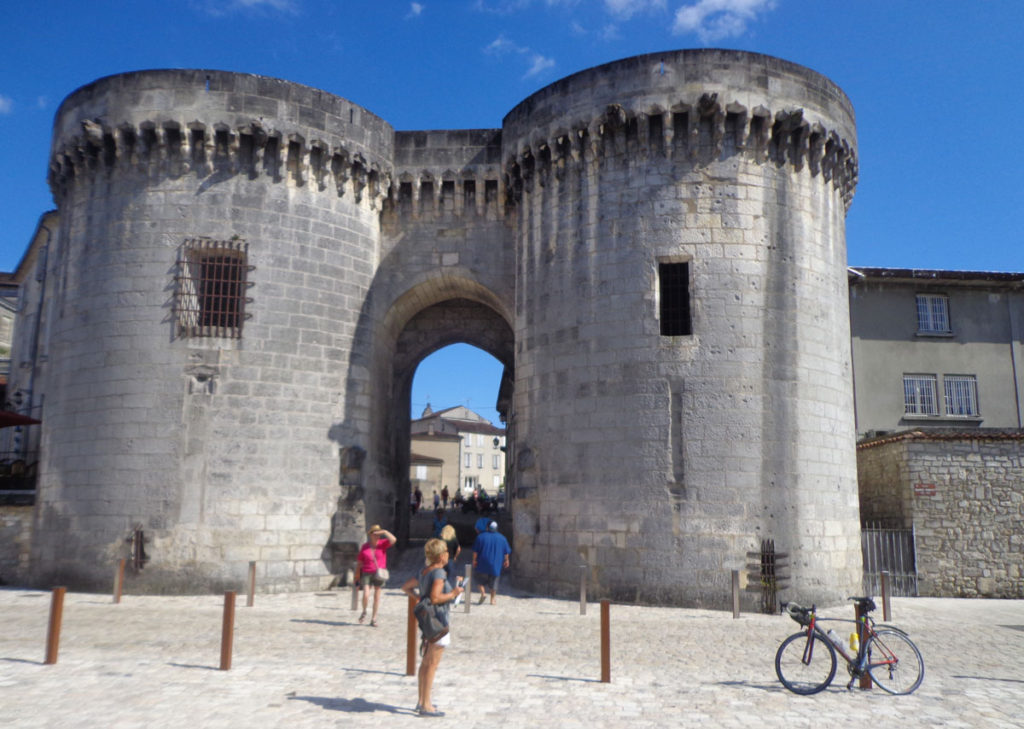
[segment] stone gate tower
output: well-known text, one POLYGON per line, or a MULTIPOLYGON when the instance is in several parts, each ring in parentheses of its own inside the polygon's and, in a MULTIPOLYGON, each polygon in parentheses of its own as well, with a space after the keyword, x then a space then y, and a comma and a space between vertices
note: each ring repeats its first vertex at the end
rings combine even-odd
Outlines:
POLYGON ((414 368, 428 354, 456 340, 478 345, 507 365, 509 471, 516 579, 546 593, 568 594, 585 562, 598 592, 622 600, 724 606, 730 575, 766 537, 791 554, 792 594, 821 603, 842 598, 859 585, 860 561, 843 223, 857 177, 853 108, 839 88, 814 72, 771 57, 706 49, 639 56, 574 74, 532 95, 509 113, 500 129, 403 133, 348 100, 285 81, 218 71, 151 71, 104 78, 69 95, 56 116, 50 178, 59 211, 25 309, 40 312, 14 345, 40 356, 14 380, 43 410, 40 473, 28 580, 104 588, 127 537, 143 530, 149 561, 134 578, 138 590, 197 590, 236 586, 254 560, 265 590, 315 589, 326 584, 372 520, 403 528, 408 485, 409 395, 414 368))

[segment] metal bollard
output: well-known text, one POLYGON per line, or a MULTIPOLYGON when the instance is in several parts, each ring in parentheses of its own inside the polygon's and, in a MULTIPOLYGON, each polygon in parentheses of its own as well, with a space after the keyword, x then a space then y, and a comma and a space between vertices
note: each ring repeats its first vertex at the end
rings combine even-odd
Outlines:
POLYGON ((246 607, 254 607, 254 598, 256 575, 256 561, 249 561, 249 579, 247 600, 246 607))
POLYGON ((732 595, 733 619, 738 619, 740 616, 740 585, 739 570, 732 570, 732 595))
POLYGON ((55 587, 52 592, 51 605, 48 628, 44 664, 52 665, 57 663, 62 617, 64 597, 67 589, 63 587, 55 587))
POLYGON ((601 608, 601 683, 610 683, 610 600, 604 599, 600 602, 601 608))
POLYGON ((113 600, 114 604, 120 604, 123 590, 123 588, 125 567, 126 561, 125 559, 120 559, 115 574, 115 580, 113 600))
POLYGON ((416 671, 416 652, 417 654, 416 641, 417 623, 414 612, 414 608, 417 602, 416 598, 410 595, 408 599, 407 624, 407 658, 406 675, 411 676, 415 675, 416 671))
POLYGON ((355 577, 359 574, 358 563, 355 563, 353 571, 353 575, 351 599, 351 610, 354 611, 358 609, 359 580, 355 577))
POLYGON ((890 575, 888 571, 881 571, 881 590, 883 614, 883 620, 888 621, 890 618, 891 611, 890 596, 890 575))
POLYGON ((472 590, 471 577, 472 567, 468 563, 465 567, 465 575, 463 585, 464 592, 463 596, 464 606, 464 613, 469 615, 472 598, 472 590))
POLYGON ((233 644, 233 630, 234 620, 236 591, 226 591, 224 597, 220 666, 220 670, 226 671, 231 669, 233 644))
POLYGON ((587 575, 588 568, 585 564, 580 566, 580 615, 586 616, 587 575))

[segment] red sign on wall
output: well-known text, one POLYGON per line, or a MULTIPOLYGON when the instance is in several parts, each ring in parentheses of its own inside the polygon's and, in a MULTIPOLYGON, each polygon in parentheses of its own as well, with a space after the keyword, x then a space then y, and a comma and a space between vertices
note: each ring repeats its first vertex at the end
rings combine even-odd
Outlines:
POLYGON ((936 488, 935 484, 919 483, 914 485, 914 494, 920 496, 934 496, 936 493, 936 488))

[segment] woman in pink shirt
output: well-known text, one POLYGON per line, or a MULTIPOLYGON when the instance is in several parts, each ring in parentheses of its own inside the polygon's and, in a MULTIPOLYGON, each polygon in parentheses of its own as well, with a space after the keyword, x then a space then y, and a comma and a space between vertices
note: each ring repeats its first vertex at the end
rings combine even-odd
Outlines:
POLYGON ((377 618, 381 597, 381 589, 387 580, 378 572, 383 570, 386 575, 386 550, 396 543, 396 539, 392 533, 376 524, 368 529, 368 541, 362 545, 358 557, 360 576, 359 580, 363 593, 362 603, 363 607, 359 622, 364 623, 366 618, 370 586, 374 589, 373 607, 370 626, 377 627, 377 618))

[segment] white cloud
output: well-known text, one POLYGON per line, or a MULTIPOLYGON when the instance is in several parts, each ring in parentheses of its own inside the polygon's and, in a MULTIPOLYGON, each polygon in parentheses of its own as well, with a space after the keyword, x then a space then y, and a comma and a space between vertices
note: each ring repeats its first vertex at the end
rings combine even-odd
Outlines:
POLYGON ((191 4, 212 17, 223 17, 235 11, 274 11, 293 14, 298 12, 298 0, 192 0, 191 4))
POLYGON ((540 74, 556 65, 555 60, 533 51, 528 47, 521 46, 506 37, 502 34, 483 49, 485 54, 500 57, 514 55, 526 57, 528 62, 529 66, 524 78, 535 76, 540 74))
POLYGON ((621 19, 627 19, 637 14, 650 10, 661 10, 665 8, 665 0, 604 0, 605 9, 612 15, 621 19))
POLYGON ((292 0, 233 0, 232 4, 238 7, 247 8, 267 8, 275 10, 290 12, 296 10, 292 0))
POLYGON ((417 2, 412 2, 410 5, 410 11, 406 18, 417 17, 422 15, 425 6, 421 3, 417 2))
POLYGON ((702 42, 707 43, 730 37, 737 37, 746 32, 748 24, 756 19, 758 14, 773 9, 775 5, 775 0, 698 0, 697 2, 682 6, 677 10, 672 32, 677 35, 696 33, 702 42))
POLYGON ((39 96, 36 101, 37 109, 46 109, 49 105, 49 101, 48 97, 44 96, 39 96))
POLYGON ((4 95, 0 94, 0 115, 6 115, 12 113, 14 105, 13 99, 4 95))
POLYGON ((503 35, 499 35, 497 38, 484 48, 484 52, 488 54, 501 56, 511 53, 517 53, 524 54, 529 52, 528 48, 519 46, 507 38, 503 35))
POLYGON ((552 68, 556 65, 554 60, 543 56, 539 54, 533 54, 531 58, 531 65, 524 78, 528 78, 537 75, 548 69, 552 68))

